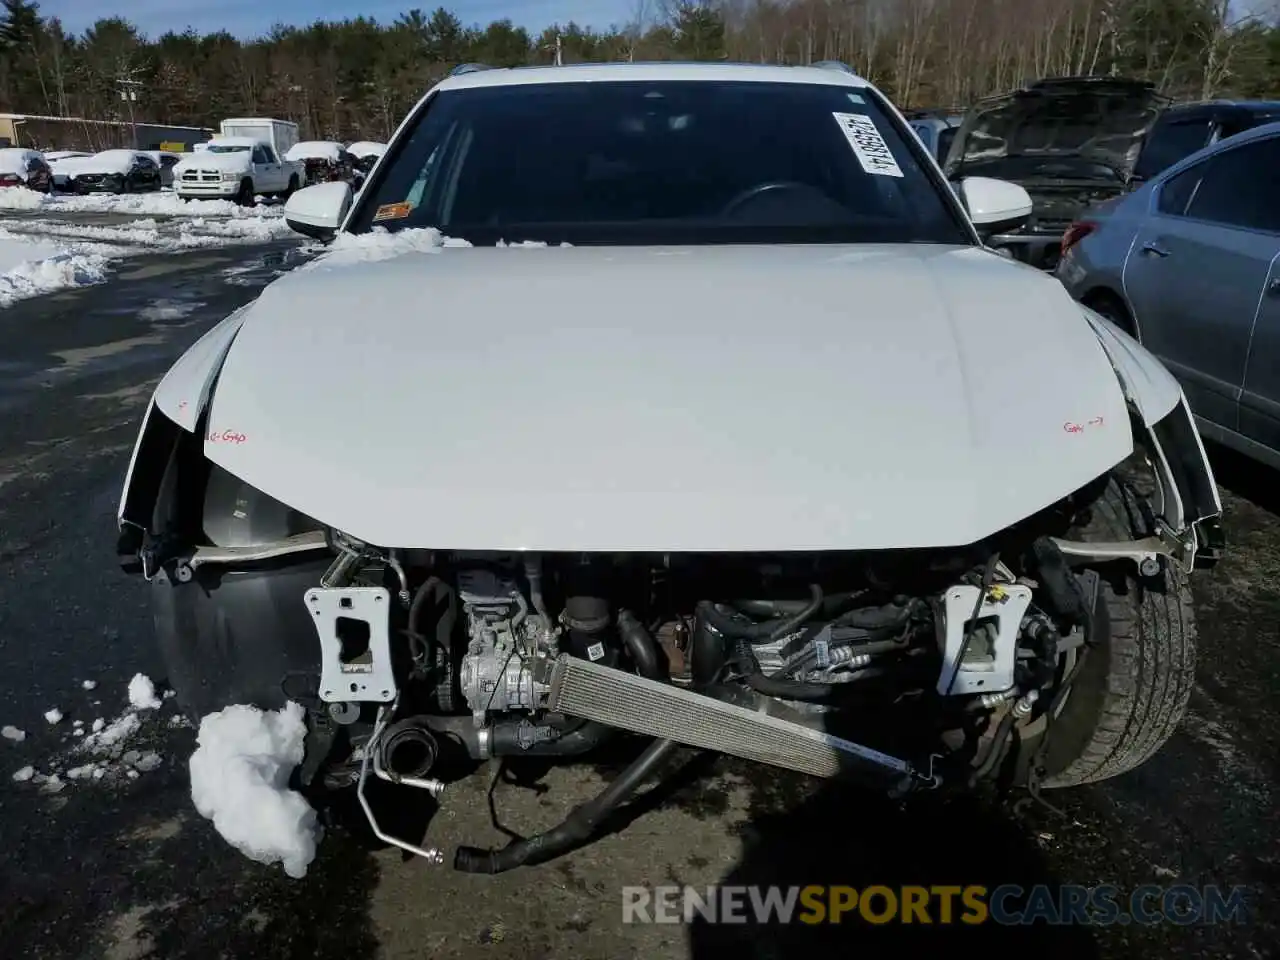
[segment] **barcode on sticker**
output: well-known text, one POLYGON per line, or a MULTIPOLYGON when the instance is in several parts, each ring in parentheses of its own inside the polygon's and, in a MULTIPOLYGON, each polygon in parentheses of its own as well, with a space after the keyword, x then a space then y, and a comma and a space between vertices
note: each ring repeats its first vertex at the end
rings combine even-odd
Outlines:
POLYGON ((593 662, 602 659, 606 653, 602 643, 594 643, 589 646, 587 651, 589 659, 593 662))
POLYGON ((846 137, 865 172, 878 175, 897 177, 902 178, 904 174, 871 118, 865 115, 835 112, 833 115, 846 137))

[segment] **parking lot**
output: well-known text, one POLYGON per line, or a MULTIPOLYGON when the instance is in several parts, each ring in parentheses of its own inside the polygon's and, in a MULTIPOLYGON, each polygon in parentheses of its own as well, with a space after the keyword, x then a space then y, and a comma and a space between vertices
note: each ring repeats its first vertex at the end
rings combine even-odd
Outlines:
MULTIPOLYGON (((687 754, 668 787, 638 800, 616 832, 561 861, 492 878, 464 875, 332 831, 303 882, 247 860, 228 846, 191 807, 185 764, 195 740, 168 703, 139 713, 140 728, 111 756, 101 779, 71 778, 85 730, 126 714, 128 681, 139 671, 164 682, 153 646, 144 585, 118 572, 113 517, 137 425, 151 390, 169 364, 211 325, 306 255, 293 240, 271 239, 163 253, 136 251, 103 283, 24 300, 0 314, 0 663, 7 680, 0 719, 26 736, 0 740, 0 843, 6 851, 0 881, 0 929, 6 956, 135 958, 304 955, 322 957, 790 957, 807 948, 821 956, 960 943, 1060 957, 1263 957, 1277 943, 1280 831, 1274 796, 1280 776, 1276 697, 1280 690, 1280 498, 1272 477, 1216 450, 1231 549, 1224 564, 1197 582, 1201 660, 1190 716, 1174 739, 1149 763, 1123 778, 1052 797, 1066 817, 1037 808, 1017 818, 973 801, 925 802, 904 809, 870 795, 716 757, 687 754), (1249 924, 1211 927, 931 928, 861 923, 821 927, 623 925, 623 885, 712 884, 1114 884, 1127 890, 1147 883, 1248 886, 1249 924), (159 766, 128 775, 129 751, 160 756, 159 766), (28 765, 35 774, 19 783, 10 777, 28 765)), ((493 789, 498 824, 523 836, 559 819, 564 809, 594 793, 621 759, 608 755, 578 767, 509 770, 493 789)), ((504 839, 485 798, 490 778, 476 776, 445 797, 438 812, 407 809, 405 831, 425 828, 433 845, 496 844, 504 839)), ((67 228, 133 229, 126 216, 67 228)), ((3 226, 21 233, 21 217, 3 226)))

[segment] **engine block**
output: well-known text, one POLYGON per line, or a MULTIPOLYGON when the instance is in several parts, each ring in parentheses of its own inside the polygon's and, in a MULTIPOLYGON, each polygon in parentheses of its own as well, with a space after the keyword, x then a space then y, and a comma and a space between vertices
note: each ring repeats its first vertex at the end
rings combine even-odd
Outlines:
POLYGON ((555 655, 552 625, 531 608, 516 579, 483 569, 461 571, 458 576, 459 595, 467 621, 469 643, 460 665, 459 682, 477 727, 485 726, 489 714, 514 710, 535 711, 545 703, 549 688, 534 679, 533 668, 538 659, 555 655))

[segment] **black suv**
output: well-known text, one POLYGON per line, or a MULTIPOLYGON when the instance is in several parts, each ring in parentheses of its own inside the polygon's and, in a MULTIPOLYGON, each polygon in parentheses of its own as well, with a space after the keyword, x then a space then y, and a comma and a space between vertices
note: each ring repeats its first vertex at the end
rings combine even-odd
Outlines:
POLYGON ((1122 77, 1047 77, 1012 92, 978 101, 966 114, 945 163, 945 172, 952 182, 967 176, 988 176, 1021 184, 1034 200, 1030 221, 1020 230, 991 238, 988 245, 1006 249, 1017 259, 1048 270, 1057 264, 1063 232, 1084 209, 1126 192, 1145 137, 1171 102, 1151 83, 1122 77))
POLYGON ((1133 169, 1130 185, 1136 187, 1192 153, 1217 141, 1260 125, 1280 120, 1280 101, 1230 101, 1222 100, 1180 104, 1170 107, 1163 112, 1147 134, 1133 169))

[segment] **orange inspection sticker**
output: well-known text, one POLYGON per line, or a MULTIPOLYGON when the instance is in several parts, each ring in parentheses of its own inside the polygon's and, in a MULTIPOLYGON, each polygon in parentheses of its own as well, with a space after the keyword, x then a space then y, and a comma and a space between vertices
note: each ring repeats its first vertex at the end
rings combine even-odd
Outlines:
POLYGON ((401 202, 399 203, 385 204, 378 207, 372 221, 376 221, 392 219, 401 219, 407 217, 411 212, 413 208, 409 202, 401 202))

